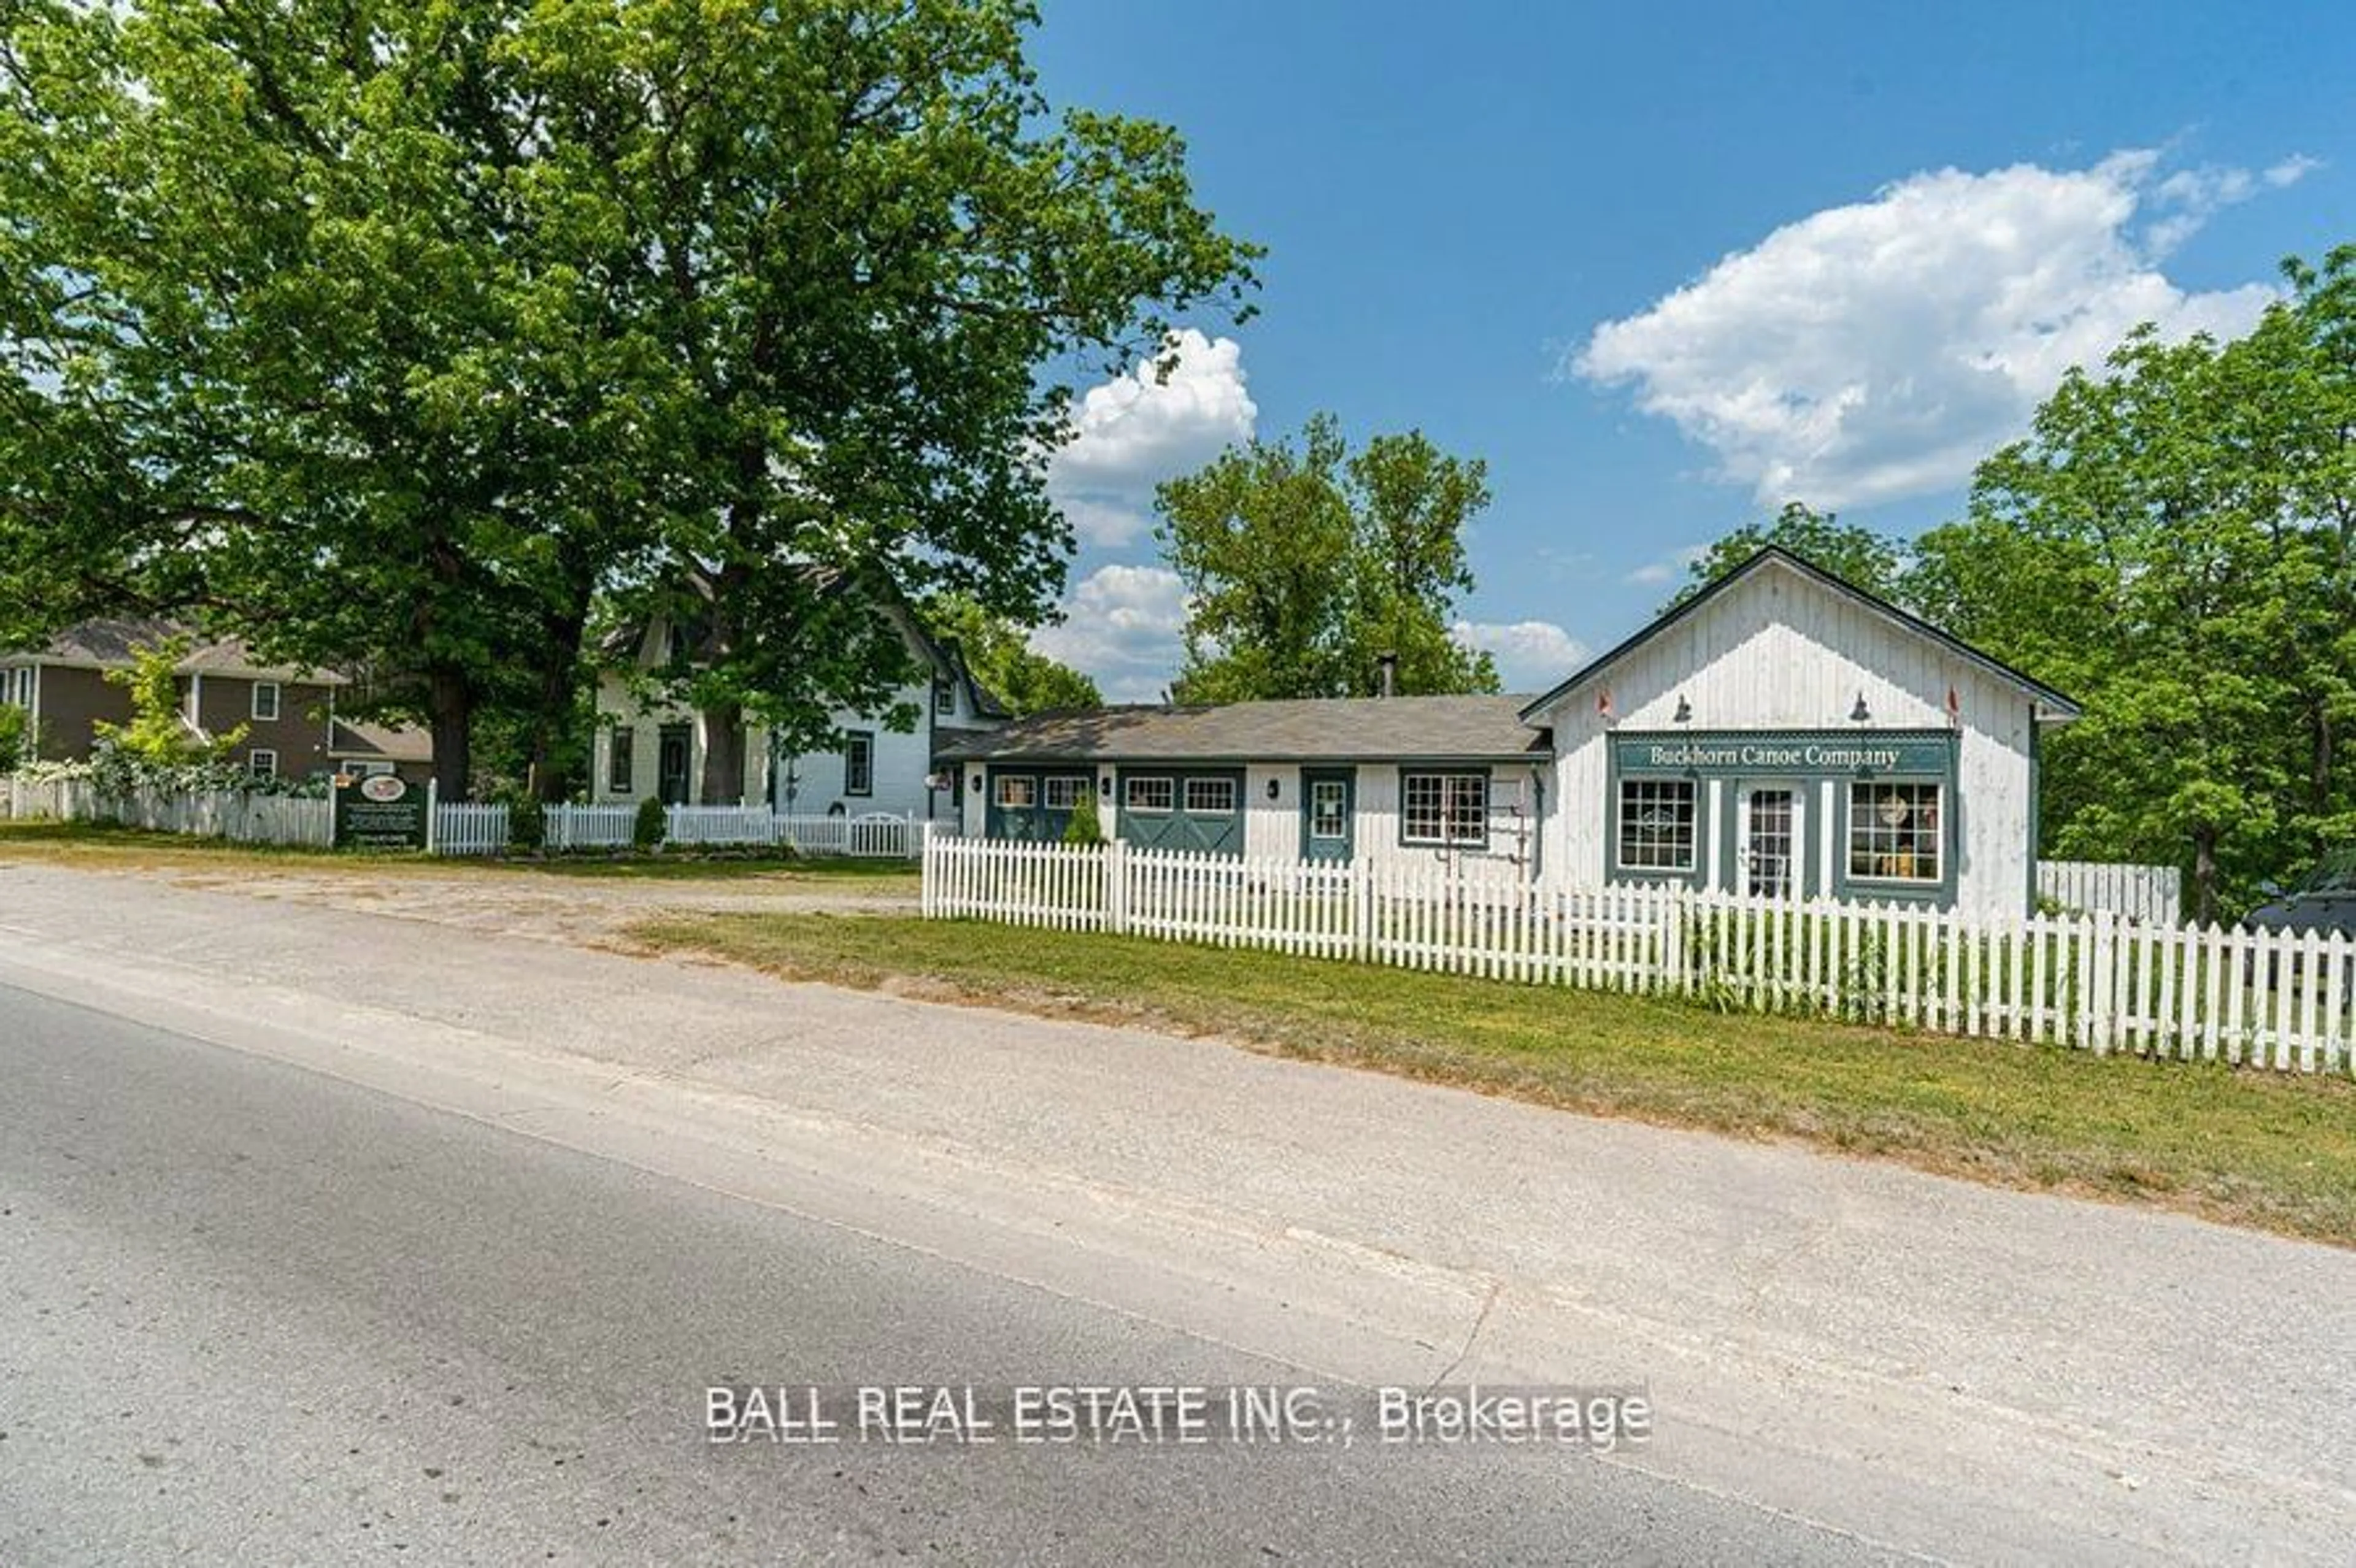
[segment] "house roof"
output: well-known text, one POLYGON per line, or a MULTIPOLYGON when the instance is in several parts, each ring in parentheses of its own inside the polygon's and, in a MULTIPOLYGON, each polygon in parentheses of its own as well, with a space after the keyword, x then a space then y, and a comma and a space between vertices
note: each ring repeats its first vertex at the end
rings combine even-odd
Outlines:
POLYGON ((1112 761, 1495 761, 1547 755, 1548 732, 1518 716, 1527 699, 1515 696, 1444 696, 1253 701, 1215 706, 1141 706, 1039 713, 941 748, 945 760, 1112 761))
POLYGON ((2080 716, 2082 709, 2074 700, 1929 623, 1777 546, 1770 545, 1542 695, 1527 702, 1520 710, 1524 719, 1534 720, 1571 693, 1596 681, 1645 645, 1772 565, 1784 567, 1824 589, 1855 602, 1901 631, 1927 639, 2021 691, 2040 707, 2041 720, 2066 720, 2080 716))
POLYGON ((331 672, 262 664, 243 641, 234 638, 202 638, 184 625, 159 618, 123 617, 86 620, 57 632, 32 657, 50 665, 102 670, 131 667, 141 651, 180 636, 191 638, 190 651, 175 666, 176 672, 331 686, 347 685, 345 678, 331 672))
POLYGON ((397 763, 431 763, 434 755, 431 731, 419 727, 380 725, 338 718, 333 721, 327 752, 331 758, 388 761, 397 763))

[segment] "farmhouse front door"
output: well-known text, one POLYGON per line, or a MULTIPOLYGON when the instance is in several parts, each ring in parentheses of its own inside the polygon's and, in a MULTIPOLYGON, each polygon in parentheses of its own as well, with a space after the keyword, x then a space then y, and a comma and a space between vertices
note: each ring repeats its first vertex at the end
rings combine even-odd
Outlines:
POLYGON ((1353 857, 1354 774, 1351 770, 1304 770, 1302 773, 1302 858, 1306 860, 1347 863, 1353 857))
POLYGON ((665 724, 659 731, 658 797, 665 805, 684 805, 689 801, 691 784, 691 726, 684 724, 665 724))

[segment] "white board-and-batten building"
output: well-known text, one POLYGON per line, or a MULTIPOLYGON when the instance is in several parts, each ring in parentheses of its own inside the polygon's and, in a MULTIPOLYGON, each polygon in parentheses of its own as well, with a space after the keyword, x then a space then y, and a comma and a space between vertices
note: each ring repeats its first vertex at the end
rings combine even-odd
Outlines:
POLYGON ((962 743, 948 754, 961 769, 962 826, 968 836, 1040 839, 1059 837, 1079 791, 1096 794, 1105 831, 1134 844, 1289 859, 1422 859, 1515 868, 1522 875, 1580 886, 1665 881, 1716 891, 1919 903, 1969 912, 2019 913, 2034 903, 2040 731, 2079 712, 2065 696, 1786 551, 1768 548, 1541 696, 1365 699, 1131 709, 1040 716, 962 743))

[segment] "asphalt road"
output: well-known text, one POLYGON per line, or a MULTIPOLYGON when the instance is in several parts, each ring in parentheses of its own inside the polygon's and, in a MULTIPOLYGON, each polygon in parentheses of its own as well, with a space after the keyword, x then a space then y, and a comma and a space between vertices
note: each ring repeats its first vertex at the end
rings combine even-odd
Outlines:
POLYGON ((1215 1408, 1203 1445, 941 1445, 711 1443, 705 1424, 710 1386, 821 1385, 841 1416, 861 1384, 1320 1386, 1327 1412, 1361 1409, 1365 1395, 1313 1371, 895 1242, 284 1063, 0 986, 0 1563, 1836 1563, 1890 1558, 1871 1542, 1573 1445, 1387 1445, 1364 1435, 1248 1446, 1228 1440, 1215 1408))

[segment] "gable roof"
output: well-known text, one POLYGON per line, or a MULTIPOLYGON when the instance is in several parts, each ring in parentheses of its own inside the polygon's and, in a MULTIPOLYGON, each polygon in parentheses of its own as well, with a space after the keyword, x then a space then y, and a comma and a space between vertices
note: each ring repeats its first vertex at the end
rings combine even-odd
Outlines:
POLYGON ((175 667, 176 673, 334 687, 348 684, 344 677, 332 672, 260 663, 244 641, 232 637, 206 638, 187 625, 160 618, 114 617, 81 621, 53 634, 44 645, 27 655, 16 655, 59 667, 103 670, 132 667, 142 651, 179 636, 190 638, 190 649, 175 667))
POLYGON ((337 718, 333 720, 327 753, 331 759, 353 759, 430 764, 434 759, 432 731, 417 726, 391 725, 337 718))
POLYGON ((2051 721, 2078 718, 2083 710, 2073 699, 1931 624, 1775 545, 1768 545, 1750 558, 1523 708, 1520 716, 1531 720, 1577 689, 1596 680, 1632 654, 1772 564, 1787 568, 1821 588, 1858 603, 1900 631, 1931 641, 2016 688, 2044 710, 2038 717, 2051 721))
POLYGON ((1548 756, 1549 732, 1519 716, 1526 699, 1518 696, 1440 696, 1253 701, 1211 706, 1140 706, 1040 713, 941 748, 944 760, 1205 762, 1500 761, 1548 756))

